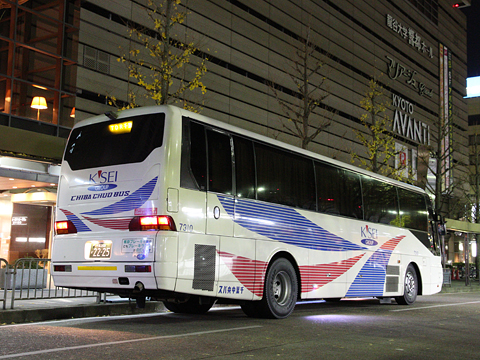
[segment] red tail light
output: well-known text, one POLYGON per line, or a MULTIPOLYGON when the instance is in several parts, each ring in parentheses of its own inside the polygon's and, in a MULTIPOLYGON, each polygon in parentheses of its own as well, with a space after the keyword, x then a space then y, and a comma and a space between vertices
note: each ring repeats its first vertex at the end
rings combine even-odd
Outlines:
POLYGON ((142 216, 140 217, 135 217, 130 221, 129 228, 130 231, 145 231, 152 230, 156 231, 163 230, 172 231, 176 231, 176 226, 174 221, 172 217, 168 216, 142 216))
POLYGON ((64 234, 78 233, 77 232, 77 230, 75 226, 72 221, 66 220, 68 221, 57 221, 55 224, 55 230, 57 235, 64 234))

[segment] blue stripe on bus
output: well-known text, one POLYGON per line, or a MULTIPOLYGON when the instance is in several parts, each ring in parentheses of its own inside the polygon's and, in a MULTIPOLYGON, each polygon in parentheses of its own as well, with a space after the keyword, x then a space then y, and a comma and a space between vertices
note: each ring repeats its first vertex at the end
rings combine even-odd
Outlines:
POLYGON ((251 231, 276 241, 309 249, 327 251, 367 250, 367 248, 353 243, 334 234, 324 229, 306 218, 294 209, 274 204, 266 204, 237 198, 234 205, 231 197, 217 195, 222 205, 235 222, 241 226, 251 231))
POLYGON ((370 296, 383 296, 384 290, 384 285, 386 277, 386 268, 392 253, 392 250, 380 249, 376 250, 373 254, 367 261, 362 268, 351 285, 345 297, 370 296))
POLYGON ((80 219, 77 216, 70 212, 65 213, 65 211, 64 210, 65 216, 66 214, 67 219, 73 223, 78 233, 79 232, 87 232, 92 230, 80 219))
POLYGON ((158 177, 155 177, 147 183, 134 192, 128 196, 117 202, 96 210, 90 211, 81 214, 94 216, 97 215, 110 215, 133 210, 141 207, 144 203, 148 201, 154 189, 157 182, 158 177))

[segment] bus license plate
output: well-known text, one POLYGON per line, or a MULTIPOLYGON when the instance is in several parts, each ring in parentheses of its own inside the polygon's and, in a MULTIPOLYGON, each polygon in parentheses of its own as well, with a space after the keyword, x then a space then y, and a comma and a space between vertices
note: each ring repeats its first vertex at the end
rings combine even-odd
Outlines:
POLYGON ((89 258, 110 258, 111 256, 111 251, 112 243, 110 242, 91 242, 90 250, 89 254, 89 258))

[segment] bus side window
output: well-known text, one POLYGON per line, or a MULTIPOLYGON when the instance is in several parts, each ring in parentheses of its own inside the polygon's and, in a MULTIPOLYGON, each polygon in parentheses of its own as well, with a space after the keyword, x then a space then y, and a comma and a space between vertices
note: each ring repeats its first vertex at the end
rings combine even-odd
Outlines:
POLYGON ((363 194, 364 212, 365 220, 371 222, 381 223, 390 225, 401 226, 401 220, 399 216, 397 191, 396 187, 390 184, 382 182, 367 176, 362 176, 362 186, 363 194))
POLYGON ((315 167, 317 186, 318 211, 324 213, 345 216, 358 219, 363 219, 362 208, 361 188, 359 176, 352 172, 341 169, 325 163, 316 162, 315 167))
POLYGON ((255 151, 257 175, 257 196, 258 200, 270 202, 311 210, 316 210, 315 192, 314 171, 312 160, 270 147, 258 144, 255 144, 255 151))
POLYGON ((341 215, 347 216, 358 219, 363 219, 362 193, 361 188, 359 175, 349 171, 344 170, 342 175, 343 179, 342 184, 344 184, 344 187, 342 191, 343 195, 343 200, 341 204, 341 215))
POLYGON ((204 191, 206 190, 206 175, 207 171, 205 130, 203 125, 192 122, 188 119, 184 117, 182 128, 182 148, 181 171, 181 187, 185 188, 196 189, 204 191))
POLYGON ((255 189, 255 181, 256 177, 255 170, 255 164, 253 147, 253 143, 249 140, 235 136, 233 138, 234 142, 235 164, 236 197, 254 199, 256 198, 255 189))
POLYGON ((400 188, 398 189, 399 195, 400 210, 402 222, 402 227, 413 229, 415 230, 428 231, 428 215, 426 203, 424 195, 400 188))
POLYGON ((230 136, 213 130, 207 130, 208 156, 208 191, 232 195, 232 153, 230 136))

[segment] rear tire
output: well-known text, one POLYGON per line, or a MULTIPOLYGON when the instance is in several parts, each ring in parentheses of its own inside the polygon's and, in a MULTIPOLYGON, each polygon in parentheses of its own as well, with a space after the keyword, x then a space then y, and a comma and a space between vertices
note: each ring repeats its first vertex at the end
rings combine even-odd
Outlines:
POLYGON ((298 285, 297 276, 294 268, 290 262, 284 258, 277 258, 271 265, 267 271, 265 282, 263 298, 258 305, 260 307, 262 316, 268 318, 275 318, 279 319, 288 317, 293 311, 296 304, 298 291, 298 285))
POLYGON ((260 301, 250 301, 240 306, 245 314, 249 317, 256 318, 261 317, 260 301))
POLYGON ((413 265, 409 264, 406 271, 404 279, 404 292, 403 296, 395 297, 396 302, 401 305, 409 305, 413 304, 416 300, 418 293, 419 286, 417 273, 413 265))
POLYGON ((203 314, 209 311, 212 306, 214 302, 206 304, 200 303, 200 298, 197 296, 192 296, 185 302, 179 303, 166 301, 162 301, 167 309, 175 313, 198 314, 203 314))

